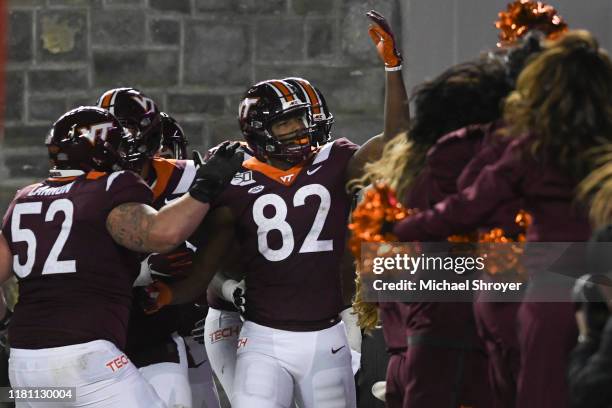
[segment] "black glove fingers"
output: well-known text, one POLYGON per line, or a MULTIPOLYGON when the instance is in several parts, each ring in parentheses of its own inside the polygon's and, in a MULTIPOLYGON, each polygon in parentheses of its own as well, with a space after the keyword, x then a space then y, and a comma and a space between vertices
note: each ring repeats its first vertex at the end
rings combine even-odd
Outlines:
POLYGON ((227 149, 228 153, 233 154, 235 154, 238 148, 240 148, 240 143, 238 142, 232 142, 232 143, 228 145, 227 149))

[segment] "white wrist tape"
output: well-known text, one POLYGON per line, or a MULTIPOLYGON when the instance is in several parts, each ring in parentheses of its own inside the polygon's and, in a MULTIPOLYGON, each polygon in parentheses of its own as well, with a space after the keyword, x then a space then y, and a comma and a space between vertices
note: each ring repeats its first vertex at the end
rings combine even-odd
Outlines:
POLYGON ((402 69, 402 65, 400 65, 393 67, 389 67, 385 66, 385 71, 390 72, 396 71, 400 71, 402 69))
POLYGON ((236 281, 231 279, 229 279, 224 282, 223 283, 221 289, 222 295, 225 300, 231 303, 233 303, 234 299, 233 298, 233 294, 236 288, 239 284, 240 283, 236 281))

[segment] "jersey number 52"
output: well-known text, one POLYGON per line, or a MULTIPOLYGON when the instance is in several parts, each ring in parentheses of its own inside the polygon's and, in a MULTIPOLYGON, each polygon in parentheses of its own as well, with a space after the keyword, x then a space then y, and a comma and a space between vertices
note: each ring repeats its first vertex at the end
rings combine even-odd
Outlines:
MULTIPOLYGON (((45 215, 44 221, 47 222, 53 221, 58 212, 62 212, 64 216, 60 232, 53 245, 42 269, 42 274, 71 273, 76 271, 76 264, 75 260, 58 260, 60 254, 69 236, 73 221, 73 214, 74 210, 73 203, 67 199, 58 199, 51 203, 45 215)), ((42 214, 42 202, 32 202, 28 203, 20 203, 15 206, 12 214, 11 223, 12 242, 26 242, 27 246, 25 263, 21 265, 18 254, 13 256, 13 270, 18 277, 24 278, 30 274, 34 265, 35 261, 37 242, 35 234, 31 229, 21 228, 20 223, 22 215, 42 214)))

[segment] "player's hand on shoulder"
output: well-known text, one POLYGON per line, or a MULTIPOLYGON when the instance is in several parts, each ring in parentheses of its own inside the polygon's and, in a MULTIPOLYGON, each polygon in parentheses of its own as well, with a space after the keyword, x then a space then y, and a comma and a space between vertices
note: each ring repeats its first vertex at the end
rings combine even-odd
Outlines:
POLYGON ((239 148, 241 143, 228 141, 223 143, 215 150, 210 155, 204 162, 199 152, 194 151, 194 161, 197 168, 195 179, 189 191, 192 197, 202 202, 211 202, 221 193, 230 182, 234 175, 241 167, 244 157, 244 153, 239 148))

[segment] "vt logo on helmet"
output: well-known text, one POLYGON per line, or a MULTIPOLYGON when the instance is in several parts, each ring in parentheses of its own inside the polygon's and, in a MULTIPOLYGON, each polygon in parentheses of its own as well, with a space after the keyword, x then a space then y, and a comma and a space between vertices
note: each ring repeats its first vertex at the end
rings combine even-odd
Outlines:
POLYGON ((265 162, 272 159, 294 164, 301 162, 309 158, 313 152, 313 147, 317 145, 312 138, 312 130, 308 120, 308 116, 310 107, 309 103, 299 97, 298 90, 288 82, 280 80, 267 80, 254 85, 246 93, 239 107, 238 118, 243 135, 249 146, 259 160, 265 162))
POLYGON ((129 143, 129 136, 119 122, 109 111, 91 106, 86 106, 74 109, 64 114, 55 122, 50 130, 46 139, 46 145, 55 170, 75 170, 79 172, 99 171, 110 172, 122 169, 126 164, 126 150, 129 143))
POLYGON ((140 167, 145 159, 151 158, 160 150, 162 135, 162 119, 158 108, 154 101, 135 88, 117 88, 106 91, 98 100, 97 106, 110 111, 133 136, 133 143, 127 158, 136 170, 140 167))

